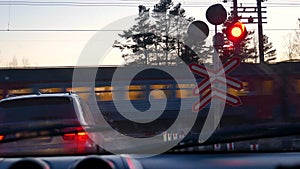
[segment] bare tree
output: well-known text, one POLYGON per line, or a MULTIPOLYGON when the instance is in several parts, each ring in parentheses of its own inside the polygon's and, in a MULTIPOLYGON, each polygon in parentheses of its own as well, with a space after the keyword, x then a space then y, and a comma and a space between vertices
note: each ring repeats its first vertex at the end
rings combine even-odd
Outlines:
POLYGON ((18 61, 16 57, 14 56, 11 61, 8 62, 8 66, 11 68, 15 68, 18 67, 18 61))
POLYGON ((24 56, 21 61, 22 63, 23 68, 24 67, 28 67, 30 64, 28 58, 24 58, 24 56))
MULTIPOLYGON (((299 59, 300 53, 300 32, 296 30, 297 31, 288 34, 286 39, 285 40, 285 54, 288 58, 291 61, 295 59, 299 59)), ((300 18, 298 18, 298 26, 300 29, 300 18)))
POLYGON ((295 32, 293 33, 289 33, 286 40, 285 41, 285 55, 289 58, 287 59, 291 60, 299 58, 300 52, 300 32, 295 32))
POLYGON ((24 58, 24 57, 20 60, 18 60, 18 59, 15 55, 7 64, 8 67, 11 68, 26 67, 30 66, 30 62, 29 62, 28 58, 24 58))

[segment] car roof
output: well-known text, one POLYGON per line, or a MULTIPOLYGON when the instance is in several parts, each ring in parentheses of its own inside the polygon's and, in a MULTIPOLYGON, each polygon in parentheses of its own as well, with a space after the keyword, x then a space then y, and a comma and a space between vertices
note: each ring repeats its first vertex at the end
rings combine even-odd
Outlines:
POLYGON ((2 102, 10 100, 26 99, 31 98, 40 98, 44 97, 42 98, 49 97, 63 97, 76 98, 79 96, 73 93, 51 93, 43 94, 39 93, 37 94, 22 95, 18 96, 12 96, 5 98, 1 100, 0 101, 1 102, 2 102))

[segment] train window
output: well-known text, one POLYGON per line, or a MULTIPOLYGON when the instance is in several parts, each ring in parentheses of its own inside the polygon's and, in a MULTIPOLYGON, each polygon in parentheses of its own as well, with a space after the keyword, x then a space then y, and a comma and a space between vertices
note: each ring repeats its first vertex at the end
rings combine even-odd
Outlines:
POLYGON ((113 87, 109 86, 102 86, 100 87, 96 87, 94 88, 95 94, 97 101, 110 101, 114 98, 112 98, 112 93, 113 87))
POLYGON ((143 85, 131 85, 126 87, 128 91, 129 90, 143 90, 147 87, 143 85))
POLYGON ((14 89, 8 90, 8 94, 16 95, 31 94, 33 93, 33 89, 31 88, 23 88, 21 89, 14 89))
POLYGON ((0 99, 4 98, 3 93, 4 95, 4 90, 2 89, 0 89, 0 99))
POLYGON ((233 88, 230 88, 230 87, 227 89, 228 93, 233 95, 236 96, 244 96, 248 94, 249 92, 249 83, 247 82, 242 82, 243 86, 244 87, 240 90, 237 90, 233 88))
POLYGON ((145 99, 145 92, 143 91, 129 91, 128 93, 127 91, 126 98, 128 100, 140 100, 145 99))
POLYGON ((179 84, 177 85, 176 86, 176 98, 187 98, 196 97, 193 94, 193 89, 197 86, 194 84, 179 84))
POLYGON ((96 93, 96 97, 97 101, 110 101, 114 98, 112 98, 112 93, 110 92, 99 92, 101 93, 96 93))
POLYGON ((151 89, 150 97, 154 99, 161 99, 168 98, 172 98, 172 85, 170 84, 156 84, 154 85, 150 85, 150 91, 151 89))
POLYGON ((164 89, 169 89, 173 86, 170 84, 156 84, 154 85, 150 85, 150 89, 161 89, 159 90, 164 89))
POLYGON ((177 89, 179 90, 176 90, 176 98, 190 98, 195 97, 193 94, 193 89, 187 90, 188 89, 181 90, 177 89))
POLYGON ((63 89, 61 88, 43 88, 39 89, 39 92, 44 93, 58 93, 63 92, 63 89))
POLYGON ((263 80, 262 89, 263 89, 262 92, 263 95, 271 95, 273 91, 273 81, 271 80, 265 80, 264 82, 263 80))
POLYGON ((72 91, 79 95, 83 100, 87 101, 91 95, 90 90, 91 92, 91 88, 89 87, 74 87, 72 88, 66 88, 67 93, 68 92, 72 91))
POLYGON ((230 94, 235 96, 239 96, 239 94, 238 90, 237 90, 233 88, 230 88, 230 86, 227 90, 229 95, 230 94))
POLYGON ((242 82, 243 87, 240 91, 239 89, 240 96, 243 96, 249 94, 249 82, 242 82))
POLYGON ((296 89, 296 91, 299 95, 300 91, 300 80, 296 80, 296 86, 297 84, 296 89))
POLYGON ((249 83, 247 82, 242 82, 243 88, 242 90, 245 91, 249 91, 249 83))
POLYGON ((157 90, 151 90, 150 97, 154 99, 159 99, 170 98, 171 95, 171 91, 166 91, 155 89, 157 90))
POLYGON ((75 87, 71 88, 66 88, 66 90, 67 92, 72 91, 76 92, 77 93, 83 92, 87 92, 91 91, 91 88, 89 87, 75 87))
POLYGON ((125 99, 130 100, 140 100, 145 99, 145 90, 146 86, 142 85, 133 85, 125 87, 127 88, 125 95, 125 99))
POLYGON ((177 84, 176 87, 179 88, 194 88, 197 86, 194 84, 177 84))
POLYGON ((109 91, 113 90, 113 87, 109 86, 102 86, 100 87, 95 87, 94 91, 95 89, 95 92, 107 91, 109 91))

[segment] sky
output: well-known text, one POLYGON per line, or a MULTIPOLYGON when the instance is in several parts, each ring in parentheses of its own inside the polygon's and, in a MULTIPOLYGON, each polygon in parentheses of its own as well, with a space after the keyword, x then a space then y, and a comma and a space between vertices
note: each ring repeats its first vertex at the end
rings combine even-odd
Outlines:
MULTIPOLYGON (((8 66, 10 61, 15 57, 20 65, 25 61, 31 66, 35 67, 40 66, 72 66, 76 65, 78 60, 89 41, 98 33, 96 30, 101 30, 103 35, 110 35, 108 31, 111 29, 122 31, 124 27, 115 23, 121 22, 126 17, 134 16, 138 14, 138 5, 142 4, 151 8, 159 0, 58 0, 54 1, 44 0, 34 0, 14 1, 0 1, 0 66, 8 66), (114 24, 114 28, 109 26, 114 24)), ((284 54, 289 33, 293 33, 295 29, 299 29, 298 25, 300 2, 290 0, 288 1, 270 0, 261 4, 266 7, 267 13, 262 15, 267 17, 267 24, 263 24, 264 34, 268 35, 275 48, 277 49, 277 56, 278 60, 285 60, 284 54)), ((233 2, 222 3, 221 0, 212 1, 192 0, 173 0, 175 3, 180 1, 188 16, 193 16, 198 20, 202 20, 208 23, 205 17, 206 8, 216 3, 220 3, 224 5, 228 11, 233 2)), ((121 53, 115 52, 107 56, 100 64, 109 65, 117 65, 122 64, 121 53)), ((243 6, 256 6, 256 0, 239 0, 238 5, 243 1, 243 6)), ((101 42, 103 50, 111 50, 107 46, 105 38, 101 42)), ((257 24, 246 25, 248 30, 257 30, 257 24)), ((213 30, 214 26, 209 24, 210 29, 213 30)))

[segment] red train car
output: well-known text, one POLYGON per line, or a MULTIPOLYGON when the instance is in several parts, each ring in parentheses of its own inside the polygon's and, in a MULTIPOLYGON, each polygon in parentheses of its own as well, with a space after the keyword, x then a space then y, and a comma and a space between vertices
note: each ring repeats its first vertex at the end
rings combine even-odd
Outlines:
MULTIPOLYGON (((164 120, 176 118, 176 113, 180 100, 196 97, 192 95, 192 90, 198 84, 191 84, 187 83, 177 84, 172 77, 166 74, 163 76, 154 71, 147 71, 135 78, 131 85, 118 89, 111 85, 111 80, 116 67, 82 68, 77 68, 87 72, 93 69, 98 69, 95 78, 95 86, 87 86, 83 77, 81 86, 72 86, 73 75, 74 67, 49 68, 7 69, 0 70, 0 97, 4 97, 7 95, 20 95, 41 92, 43 93, 76 91, 83 99, 87 100, 91 97, 95 96, 99 106, 109 122, 121 125, 124 120, 118 113, 114 106, 112 98, 114 92, 120 92, 120 90, 126 90, 123 97, 118 99, 130 100, 133 105, 140 111, 145 111, 149 105, 148 101, 150 92, 156 90, 161 90, 166 95, 169 102, 166 108, 166 115, 164 120)), ((221 122, 221 126, 230 126, 266 122, 275 122, 294 121, 300 119, 300 63, 281 63, 272 65, 246 64, 241 64, 228 75, 243 83, 243 89, 238 90, 228 87, 227 89, 228 93, 238 96, 242 101, 242 105, 235 107, 230 105, 226 105, 221 122)), ((204 120, 210 105, 207 105, 199 114, 199 121, 204 120)), ((152 92, 151 97, 155 100, 159 101, 164 98, 158 93, 152 92)), ((196 122, 195 128, 201 129, 203 122, 196 122)), ((204 79, 195 75, 197 82, 201 82, 204 79)), ((176 71, 176 66, 168 68, 172 71, 176 71)))

